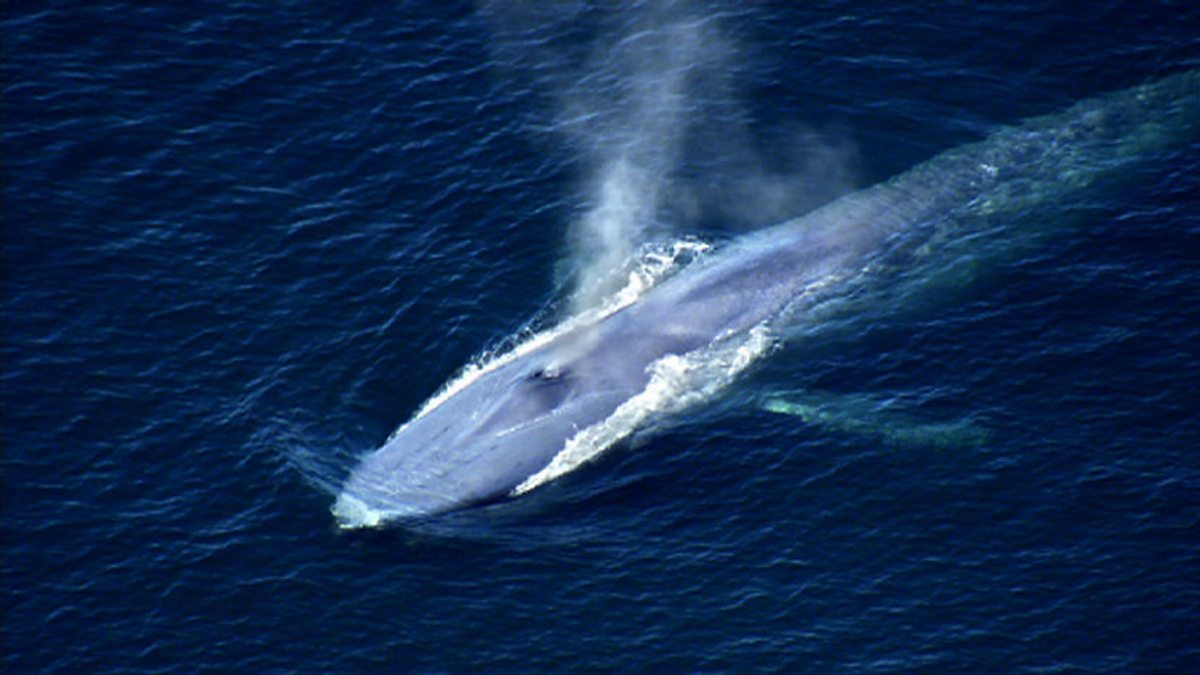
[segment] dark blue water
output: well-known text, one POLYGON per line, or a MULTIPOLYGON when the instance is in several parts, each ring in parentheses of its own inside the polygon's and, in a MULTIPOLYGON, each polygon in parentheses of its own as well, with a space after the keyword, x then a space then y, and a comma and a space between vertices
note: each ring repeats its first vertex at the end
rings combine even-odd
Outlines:
POLYGON ((589 255, 570 235, 597 205, 596 177, 616 147, 648 169, 654 195, 639 236, 720 241, 878 181, 1000 126, 1200 65, 1200 13, 1191 2, 886 6, 839 3, 639 3, 618 11, 574 3, 170 3, 6 3, 2 18, 3 318, 3 663, 5 671, 383 671, 667 670, 1196 672, 1200 659, 1200 145, 1168 149, 1109 189, 1072 204, 1057 232, 939 298, 874 307, 787 344, 714 401, 522 498, 405 527, 341 533, 328 510, 354 459, 378 445, 461 366, 539 317, 555 319, 589 255), (910 414, 979 422, 988 440, 948 448, 766 412, 758 402, 781 391, 907 400, 910 414))

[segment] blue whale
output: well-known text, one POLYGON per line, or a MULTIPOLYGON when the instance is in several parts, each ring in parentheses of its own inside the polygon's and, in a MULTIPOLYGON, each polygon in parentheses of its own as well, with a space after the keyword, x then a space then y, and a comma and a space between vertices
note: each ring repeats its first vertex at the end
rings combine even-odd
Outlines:
POLYGON ((1101 190, 1126 170, 1200 134, 1200 71, 1192 71, 1074 105, 1065 111, 1002 129, 985 140, 944 153, 888 181, 839 199, 802 217, 743 237, 692 263, 621 308, 570 319, 524 349, 477 371, 433 400, 352 471, 331 511, 342 528, 369 527, 394 519, 428 515, 499 499, 541 483, 571 466, 554 464, 582 444, 594 451, 645 423, 647 416, 688 404, 695 390, 729 378, 763 352, 780 324, 799 320, 824 301, 877 277, 885 270, 927 256, 941 244, 969 241, 965 229, 986 227, 1005 215, 1082 190, 1101 190), (694 375, 716 362, 720 372, 694 375), (655 400, 640 407, 631 402, 655 400))

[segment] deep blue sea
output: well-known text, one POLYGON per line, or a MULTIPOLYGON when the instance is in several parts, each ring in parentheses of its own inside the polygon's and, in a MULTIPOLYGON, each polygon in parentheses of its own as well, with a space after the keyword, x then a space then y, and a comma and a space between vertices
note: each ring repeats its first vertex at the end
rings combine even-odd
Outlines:
POLYGON ((6 672, 511 672, 580 670, 686 672, 1200 672, 1200 142, 1161 150, 1107 188, 1040 207, 1036 240, 938 293, 887 295, 792 335, 718 395, 614 446, 590 463, 520 498, 382 529, 340 531, 329 508, 356 460, 378 446, 465 365, 571 313, 597 261, 645 242, 723 242, 807 211, 1024 119, 1200 66, 1200 7, 1192 2, 637 2, 6 2, 0 16, 2 219, 2 669, 6 672), (822 401, 829 418, 771 412, 768 400, 822 401), (919 432, 933 423, 978 430, 962 443, 919 432))

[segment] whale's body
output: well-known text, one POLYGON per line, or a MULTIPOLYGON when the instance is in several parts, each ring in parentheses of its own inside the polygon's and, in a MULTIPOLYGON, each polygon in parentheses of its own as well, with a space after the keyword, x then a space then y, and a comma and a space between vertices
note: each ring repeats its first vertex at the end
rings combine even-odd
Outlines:
POLYGON ((1101 185, 1133 163, 1194 137, 1200 124, 1200 72, 1187 72, 1147 85, 1079 103, 1066 111, 1002 130, 985 141, 947 152, 889 181, 840 199, 803 217, 744 237, 653 287, 634 302, 612 313, 568 324, 549 339, 485 372, 422 410, 380 448, 364 458, 346 482, 332 510, 343 527, 371 526, 388 519, 433 514, 503 497, 547 467, 575 437, 604 422, 650 386, 655 365, 667 358, 700 353, 743 341, 757 328, 774 325, 899 259, 898 250, 926 249, 950 238, 945 229, 978 226, 1001 213, 1101 185))

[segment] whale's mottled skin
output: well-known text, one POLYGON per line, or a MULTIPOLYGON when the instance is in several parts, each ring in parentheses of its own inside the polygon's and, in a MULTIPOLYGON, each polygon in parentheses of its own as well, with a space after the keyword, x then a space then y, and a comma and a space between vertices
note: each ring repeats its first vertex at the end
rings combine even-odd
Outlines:
POLYGON ((910 231, 926 230, 925 246, 938 242, 928 225, 952 212, 977 216, 956 218, 959 225, 986 220, 986 215, 1086 189, 1100 189, 1119 173, 1159 151, 1194 139, 1200 126, 1200 70, 1080 103, 1065 111, 1001 130, 984 141, 945 153, 889 181, 845 197, 803 217, 745 237, 657 285, 633 303, 599 320, 582 322, 535 349, 483 375, 419 415, 353 470, 332 510, 342 527, 372 526, 389 519, 432 514, 502 497, 548 464, 579 431, 606 420, 620 405, 646 389, 652 364, 668 355, 682 355, 743 337, 752 329, 803 311, 805 304, 865 275, 910 231))

